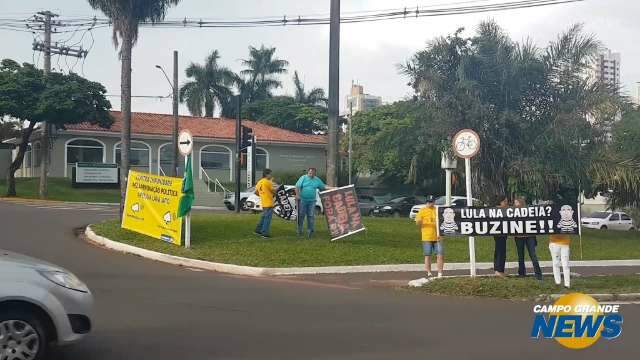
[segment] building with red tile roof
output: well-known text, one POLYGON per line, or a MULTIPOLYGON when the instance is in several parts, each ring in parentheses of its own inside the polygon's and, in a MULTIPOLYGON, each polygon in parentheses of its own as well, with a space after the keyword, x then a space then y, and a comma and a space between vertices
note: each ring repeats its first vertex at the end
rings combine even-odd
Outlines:
MULTIPOLYGON (((316 167, 322 175, 326 169, 326 153, 327 137, 323 135, 302 134, 249 120, 243 120, 241 124, 252 129, 257 139, 256 164, 256 177, 260 176, 262 169, 271 167, 276 179, 285 175, 300 174, 309 167, 316 167)), ((118 111, 113 111, 114 124, 108 129, 87 123, 68 125, 65 130, 58 130, 53 136, 49 175, 53 177, 70 177, 77 162, 120 164, 120 132, 122 128, 122 114, 118 111)), ((234 181, 236 152, 235 145, 236 120, 232 119, 179 116, 179 127, 190 131, 194 136, 193 162, 194 177, 205 183, 227 183, 234 181)), ((173 118, 172 114, 132 113, 131 133, 132 143, 130 154, 131 169, 163 175, 172 175, 172 148, 171 137, 173 118)), ((39 176, 40 146, 37 134, 31 144, 31 149, 25 156, 24 166, 16 175, 24 177, 39 176)), ((242 165, 241 180, 246 183, 246 165, 242 165)), ((182 173, 183 162, 177 172, 182 173)))
MULTIPOLYGON (((179 116, 179 129, 187 129, 197 138, 227 141, 235 141, 235 132, 236 120, 225 118, 212 118, 188 116, 179 116)), ((323 135, 315 135, 303 134, 275 127, 249 120, 242 120, 242 125, 251 128, 260 142, 265 143, 327 145, 327 138, 323 135)), ((173 123, 173 115, 169 114, 143 113, 132 113, 131 129, 132 133, 140 136, 147 135, 171 135, 173 123)), ((120 111, 111 111, 114 121, 113 125, 108 129, 87 123, 68 125, 67 130, 71 132, 80 132, 84 131, 95 132, 115 133, 119 134, 122 128, 122 115, 120 111)))

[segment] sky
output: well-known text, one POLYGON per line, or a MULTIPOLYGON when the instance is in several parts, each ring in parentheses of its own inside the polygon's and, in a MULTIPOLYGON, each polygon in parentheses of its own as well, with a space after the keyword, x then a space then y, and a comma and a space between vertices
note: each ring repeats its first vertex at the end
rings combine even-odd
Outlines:
MULTIPOLYGON (((453 33, 457 28, 465 27, 465 35, 470 35, 481 20, 494 19, 516 42, 529 38, 542 48, 574 23, 583 23, 586 32, 594 34, 607 47, 621 54, 621 79, 628 95, 635 95, 640 76, 640 48, 637 44, 640 28, 637 17, 640 12, 640 1, 616 0, 587 0, 582 2, 553 6, 477 14, 405 19, 371 23, 345 24, 341 25, 340 82, 341 112, 345 112, 345 99, 353 80, 364 86, 365 92, 382 97, 385 104, 411 96, 411 90, 407 85, 408 79, 399 73, 398 64, 404 63, 417 51, 423 49, 431 39, 453 33)), ((276 57, 290 61, 289 73, 281 76, 283 86, 276 94, 293 94, 292 74, 297 69, 307 89, 328 86, 329 25, 314 26, 236 29, 165 29, 141 28, 138 42, 133 52, 132 95, 165 95, 171 92, 170 85, 155 65, 162 65, 171 76, 173 50, 179 51, 180 83, 185 83, 184 70, 191 62, 201 63, 212 50, 217 49, 221 56, 220 62, 235 71, 243 69, 240 60, 248 57, 248 46, 277 47, 276 57)), ((168 18, 210 18, 231 19, 285 15, 289 18, 304 15, 329 13, 330 0, 184 0, 176 7, 169 10, 168 18)), ((91 51, 84 62, 71 58, 52 58, 52 67, 66 71, 71 68, 89 79, 105 84, 114 109, 120 109, 120 63, 112 41, 110 28, 97 29, 81 38, 82 33, 75 34, 70 43, 79 42, 91 51)), ((0 2, 0 18, 28 17, 38 11, 49 10, 65 16, 104 16, 99 11, 93 10, 85 0, 24 0, 0 2)), ((43 57, 32 50, 33 34, 0 30, 0 58, 10 58, 43 66, 43 57)), ((341 13, 432 5, 460 4, 461 0, 342 0, 341 13)), ((132 111, 143 112, 171 113, 171 100, 135 98, 132 102, 132 111)), ((67 40, 70 34, 54 35, 53 41, 67 40)), ((188 114, 186 107, 181 105, 180 114, 188 114)))

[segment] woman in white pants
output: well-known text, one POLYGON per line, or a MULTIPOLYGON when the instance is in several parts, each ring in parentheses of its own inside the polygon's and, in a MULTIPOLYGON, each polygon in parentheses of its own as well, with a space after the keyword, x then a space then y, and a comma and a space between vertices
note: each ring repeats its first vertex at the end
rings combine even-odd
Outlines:
POLYGON ((570 269, 569 265, 570 249, 570 239, 569 235, 549 235, 549 248, 551 255, 553 267, 553 273, 555 282, 557 285, 561 285, 561 276, 560 267, 562 266, 564 277, 564 286, 569 289, 570 285, 570 269))

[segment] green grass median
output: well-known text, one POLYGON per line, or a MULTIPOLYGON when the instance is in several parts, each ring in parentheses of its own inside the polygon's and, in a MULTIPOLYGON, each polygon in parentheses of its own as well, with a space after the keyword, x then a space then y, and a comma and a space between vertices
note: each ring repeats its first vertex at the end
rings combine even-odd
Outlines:
POLYGON ((572 284, 570 290, 555 284, 551 276, 546 276, 542 282, 530 277, 525 278, 509 277, 505 279, 493 277, 479 277, 473 278, 463 277, 436 279, 418 289, 430 294, 454 296, 466 296, 489 297, 508 299, 534 299, 541 295, 570 293, 577 292, 588 294, 607 294, 640 293, 640 275, 609 275, 607 276, 575 277, 571 279, 572 284))
MULTIPOLYGON (((330 242, 324 217, 316 217, 317 232, 312 240, 295 237, 295 224, 274 217, 272 228, 273 239, 265 240, 252 233, 260 215, 225 213, 194 214, 192 221, 192 250, 162 242, 121 228, 117 219, 93 225, 94 232, 110 239, 143 248, 174 255, 210 261, 260 267, 293 267, 422 263, 423 259, 418 229, 414 223, 408 219, 374 218, 363 218, 368 231, 334 242, 330 242)), ((595 260, 640 259, 640 233, 592 230, 586 230, 583 235, 583 260, 595 260)), ((469 262, 467 238, 448 238, 444 238, 445 262, 469 262)), ((476 259, 480 262, 493 261, 494 242, 492 238, 480 237, 476 239, 476 259)), ((540 260, 550 260, 547 237, 540 237, 537 249, 540 260)), ((571 260, 580 260, 579 242, 577 235, 571 243, 571 260)), ((517 259, 514 240, 510 238, 507 245, 509 262, 517 259)))
MULTIPOLYGON (((120 189, 93 189, 71 188, 71 179, 67 178, 48 178, 48 199, 51 200, 77 202, 91 202, 118 203, 120 200, 120 189)), ((18 198, 39 199, 39 178, 16 178, 16 190, 18 198)), ((0 197, 6 195, 7 184, 6 179, 0 179, 0 197)))

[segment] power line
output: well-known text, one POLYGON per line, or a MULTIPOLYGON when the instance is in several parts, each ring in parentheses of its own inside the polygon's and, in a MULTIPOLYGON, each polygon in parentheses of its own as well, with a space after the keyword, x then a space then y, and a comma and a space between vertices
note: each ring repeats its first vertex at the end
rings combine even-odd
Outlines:
MULTIPOLYGON (((487 0, 469 0, 439 5, 431 5, 381 10, 375 10, 344 13, 340 20, 341 23, 351 23, 372 22, 426 17, 459 15, 488 12, 523 9, 580 2, 585 0, 527 0, 500 2, 491 2, 487 0)), ((241 28, 264 27, 321 25, 329 24, 330 18, 326 15, 303 15, 290 16, 285 15, 257 18, 240 18, 233 20, 200 19, 196 18, 170 19, 158 22, 141 22, 140 26, 145 27, 175 29, 180 28, 241 28)), ((106 18, 94 17, 63 18, 54 23, 53 33, 75 33, 80 30, 89 30, 112 26, 111 21, 106 18)), ((0 29, 20 31, 27 29, 38 29, 38 24, 34 23, 33 19, 22 19, 0 18, 0 29)))

